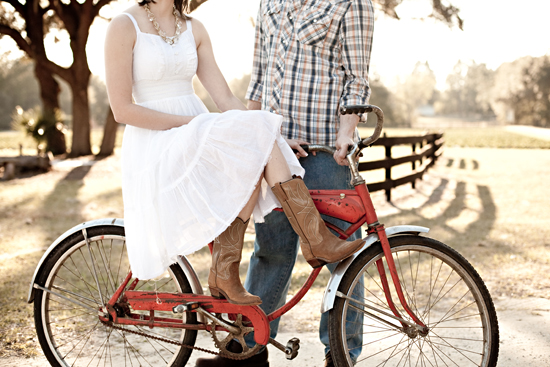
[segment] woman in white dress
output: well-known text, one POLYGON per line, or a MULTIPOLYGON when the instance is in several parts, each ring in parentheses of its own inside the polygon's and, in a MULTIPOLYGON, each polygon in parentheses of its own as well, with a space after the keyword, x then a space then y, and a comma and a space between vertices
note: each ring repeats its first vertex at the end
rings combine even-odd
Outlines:
POLYGON ((122 149, 122 184, 128 252, 133 275, 141 279, 149 279, 159 276, 176 260, 176 256, 191 253, 214 241, 211 270, 208 281, 212 296, 225 298, 231 303, 247 305, 261 304, 260 298, 247 292, 240 282, 238 270, 246 227, 251 214, 258 223, 273 209, 282 205, 300 239, 304 255, 310 264, 315 267, 348 257, 362 246, 362 241, 347 242, 337 238, 328 231, 317 211, 301 178, 304 172, 290 146, 297 148, 302 156, 307 154, 298 146, 304 141, 285 141, 280 135, 281 117, 267 112, 249 110, 232 94, 215 61, 209 36, 200 22, 185 15, 189 9, 187 0, 144 0, 113 19, 107 31, 105 46, 106 80, 110 104, 117 122, 126 124, 122 149), (193 91, 192 78, 196 74, 222 113, 210 113, 193 91))

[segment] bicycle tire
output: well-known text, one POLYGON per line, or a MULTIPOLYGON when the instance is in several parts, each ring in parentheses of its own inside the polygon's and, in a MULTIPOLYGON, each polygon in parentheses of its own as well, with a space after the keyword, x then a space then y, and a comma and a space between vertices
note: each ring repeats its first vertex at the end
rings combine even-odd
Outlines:
MULTIPOLYGON (((49 363, 54 367, 99 365, 106 366, 138 365, 171 366, 185 366, 193 350, 132 333, 111 328, 100 321, 97 314, 86 308, 49 292, 36 289, 34 304, 34 319, 39 342, 49 363)), ((36 278, 37 284, 98 310, 102 304, 94 274, 94 263, 104 303, 108 300, 127 275, 129 270, 124 231, 122 227, 106 225, 88 228, 87 233, 89 248, 81 231, 64 239, 56 249, 48 256, 36 278)), ((135 290, 192 293, 190 285, 179 265, 172 265, 164 276, 153 281, 139 281, 135 290)), ((193 346, 197 335, 197 330, 153 329, 127 325, 123 328, 155 336, 167 338, 193 346)), ((188 313, 183 315, 186 323, 196 323, 196 314, 188 313)), ((162 312, 155 312, 156 317, 162 317, 162 312)), ((134 314, 143 312, 131 310, 134 314)))
MULTIPOLYGON (((482 279, 470 263, 455 250, 440 242, 427 237, 404 235, 390 238, 389 242, 405 297, 412 310, 430 330, 426 336, 413 332, 409 335, 402 329, 391 328, 387 321, 400 328, 402 324, 364 306, 368 304, 391 314, 375 262, 383 257, 382 246, 378 241, 357 257, 345 273, 338 290, 348 297, 353 297, 353 293, 361 295, 357 283, 363 276, 364 287, 361 301, 363 305, 339 296, 329 314, 329 336, 332 359, 337 367, 355 366, 435 366, 440 365, 493 367, 497 364, 499 345, 499 334, 497 316, 491 297, 482 279), (352 320, 348 315, 353 311, 363 316, 352 320), (361 332, 362 341, 352 339, 355 332, 361 332), (354 330, 354 323, 361 323, 354 330), (373 314, 386 321, 374 318, 373 314)), ((385 260, 384 266, 390 285, 392 298, 401 316, 408 321, 412 320, 402 307, 393 286, 385 260)))

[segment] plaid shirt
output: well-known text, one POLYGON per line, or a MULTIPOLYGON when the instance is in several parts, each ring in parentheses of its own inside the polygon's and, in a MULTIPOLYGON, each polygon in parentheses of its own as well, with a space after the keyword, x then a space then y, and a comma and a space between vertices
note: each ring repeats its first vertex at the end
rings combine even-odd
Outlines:
POLYGON ((310 143, 334 146, 339 125, 339 105, 367 104, 369 96, 368 73, 373 32, 374 16, 371 0, 261 0, 256 26, 254 61, 250 85, 247 92, 247 99, 261 102, 262 108, 284 116, 282 134, 286 138, 305 140, 310 143))

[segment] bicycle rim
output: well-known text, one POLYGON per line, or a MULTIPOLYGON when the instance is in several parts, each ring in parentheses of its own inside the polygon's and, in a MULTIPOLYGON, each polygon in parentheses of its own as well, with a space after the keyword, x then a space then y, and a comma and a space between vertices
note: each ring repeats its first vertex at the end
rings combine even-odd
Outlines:
MULTIPOLYGON (((62 295, 97 310, 108 300, 130 271, 123 229, 92 229, 88 230, 88 245, 82 236, 70 238, 47 260, 42 274, 38 277, 40 284, 56 293, 37 291, 35 302, 35 322, 40 343, 51 365, 68 366, 171 366, 184 365, 191 353, 189 349, 106 326, 99 320, 97 312, 65 299, 56 294, 62 295)), ((144 291, 175 292, 192 292, 182 270, 173 265, 165 274, 154 281, 140 281, 134 289, 144 291)), ((194 345, 196 331, 160 328, 152 329, 134 326, 123 326, 129 330, 194 345)), ((155 312, 155 317, 173 317, 172 313, 155 312)), ((184 315, 184 322, 196 322, 195 316, 184 315)), ((134 314, 143 312, 129 309, 134 314)))
MULTIPOLYGON (((338 366, 374 366, 495 366, 498 355, 498 324, 492 300, 483 282, 473 267, 458 253, 444 244, 428 238, 416 236, 401 236, 390 239, 393 256, 405 297, 411 309, 429 329, 428 335, 403 330, 401 323, 353 301, 338 298, 331 313, 331 318, 335 317, 339 322, 331 322, 331 343, 337 339, 338 366), (359 333, 363 339, 353 339, 354 333, 359 333)), ((384 257, 379 244, 360 256, 348 270, 340 286, 340 291, 350 297, 357 299, 362 303, 392 314, 385 295, 376 261, 384 257), (361 277, 364 284, 362 293, 360 285, 361 277)), ((384 264, 391 291, 391 296, 401 316, 408 321, 413 321, 400 304, 398 297, 391 282, 388 267, 384 264)))

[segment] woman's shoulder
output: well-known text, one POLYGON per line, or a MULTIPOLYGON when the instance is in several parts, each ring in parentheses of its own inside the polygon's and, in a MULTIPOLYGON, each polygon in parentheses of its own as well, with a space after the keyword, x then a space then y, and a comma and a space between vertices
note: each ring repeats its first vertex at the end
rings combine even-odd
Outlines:
POLYGON ((206 28, 204 27, 203 23, 198 20, 197 18, 193 17, 187 16, 187 18, 191 23, 193 28, 193 32, 206 32, 206 28))
POLYGON ((204 39, 208 37, 208 34, 205 27, 202 22, 201 22, 197 19, 193 17, 188 17, 188 20, 191 21, 192 30, 197 46, 201 44, 204 39))
POLYGON ((136 39, 138 31, 133 19, 136 19, 135 7, 139 5, 135 5, 127 9, 123 12, 113 17, 107 29, 107 37, 111 38, 118 41, 125 40, 130 41, 134 43, 136 39))
POLYGON ((136 4, 128 8, 111 19, 110 26, 115 27, 128 28, 134 28, 132 19, 137 20, 139 16, 139 5, 136 4))

